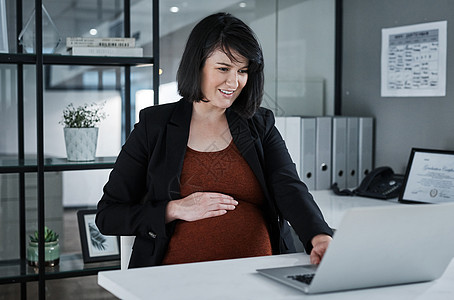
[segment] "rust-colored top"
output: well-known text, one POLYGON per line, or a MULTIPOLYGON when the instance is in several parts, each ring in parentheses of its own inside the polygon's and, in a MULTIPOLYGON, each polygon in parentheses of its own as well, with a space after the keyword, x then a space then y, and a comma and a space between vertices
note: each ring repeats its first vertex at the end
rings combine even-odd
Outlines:
POLYGON ((167 252, 162 264, 172 264, 268 255, 272 254, 271 242, 263 214, 262 208, 264 200, 264 196, 258 181, 247 163, 241 155, 232 141, 229 146, 221 151, 211 152, 199 152, 188 147, 185 155, 181 178, 181 196, 185 197, 195 192, 217 192, 230 195, 239 202, 236 209, 221 216, 204 219, 192 222, 178 221, 167 252))

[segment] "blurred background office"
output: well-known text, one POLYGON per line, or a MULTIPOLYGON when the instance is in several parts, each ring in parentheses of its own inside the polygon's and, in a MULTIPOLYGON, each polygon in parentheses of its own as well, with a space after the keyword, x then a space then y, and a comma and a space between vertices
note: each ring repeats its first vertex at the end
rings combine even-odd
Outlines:
MULTIPOLYGON (((375 119, 374 166, 389 165, 398 173, 404 173, 411 147, 454 149, 453 92, 453 62, 449 55, 453 40, 454 2, 446 0, 222 0, 159 0, 160 41, 159 66, 159 87, 153 87, 152 65, 131 68, 131 124, 124 124, 124 67, 48 65, 44 70, 44 154, 48 157, 66 157, 63 130, 59 123, 63 108, 71 102, 77 105, 94 102, 104 103, 108 118, 100 123, 97 157, 116 157, 126 137, 124 127, 136 123, 139 109, 155 104, 177 101, 176 72, 186 39, 194 24, 205 16, 218 11, 230 12, 248 23, 257 34, 265 56, 265 94, 263 106, 272 109, 277 116, 299 115, 318 116, 339 114, 349 116, 369 116, 375 119), (446 97, 380 97, 380 81, 381 29, 443 20, 448 20, 447 43, 448 48, 446 97), (159 88, 159 99, 153 99, 154 88, 159 88)), ((43 52, 66 55, 65 38, 73 36, 123 36, 124 0, 43 0, 47 13, 43 15, 43 52), (56 43, 59 36, 63 39, 60 44, 56 43)), ((99 199, 110 170, 46 172, 46 219, 61 235, 63 253, 81 253, 75 210, 94 206, 99 199)), ((17 66, 10 64, 0 64, 0 156, 13 158, 18 152, 18 113, 17 66)), ((19 241, 14 238, 18 212, 18 175, 0 173, 0 261, 18 258, 19 241)), ((25 140, 25 153, 27 157, 36 157, 36 71, 34 65, 25 64, 24 68, 25 140)), ((144 50, 144 56, 154 56, 152 44, 152 0, 130 0, 131 20, 131 35, 144 50)), ((72 294, 85 299, 111 298, 109 294, 96 285, 96 276, 50 280, 48 286, 49 298, 72 294)), ((16 0, 6 0, 8 53, 16 53, 16 0)), ((27 227, 36 227, 36 175, 27 173, 27 227)), ((23 0, 23 25, 30 19, 30 28, 34 27, 33 0, 23 0)), ((17 296, 18 284, 0 285, 0 299, 13 299, 17 296)), ((24 43, 24 51, 34 53, 33 44, 24 43)), ((32 282, 29 296, 33 298, 33 288, 37 284, 32 282)))

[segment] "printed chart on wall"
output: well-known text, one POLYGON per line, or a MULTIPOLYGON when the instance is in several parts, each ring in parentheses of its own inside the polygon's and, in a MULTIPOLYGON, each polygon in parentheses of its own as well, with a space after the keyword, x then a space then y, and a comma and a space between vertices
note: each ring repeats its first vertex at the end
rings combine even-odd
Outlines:
POLYGON ((425 96, 433 97, 446 95, 446 74, 447 30, 447 21, 441 21, 428 23, 382 29, 381 77, 381 97, 418 97, 425 96))

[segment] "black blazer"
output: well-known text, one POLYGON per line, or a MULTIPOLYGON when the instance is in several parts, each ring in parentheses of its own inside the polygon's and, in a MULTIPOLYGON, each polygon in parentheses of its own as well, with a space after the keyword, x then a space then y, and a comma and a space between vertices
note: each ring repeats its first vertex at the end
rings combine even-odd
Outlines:
MULTIPOLYGON (((136 267, 157 265, 162 262, 175 226, 175 221, 165 225, 165 211, 168 201, 180 198, 180 177, 187 145, 193 104, 183 99, 178 102, 146 108, 140 112, 140 120, 136 125, 122 148, 108 181, 104 188, 104 193, 98 204, 96 223, 102 234, 109 235, 136 235, 129 267, 136 267)), ((274 253, 283 253, 294 248, 285 220, 289 221, 303 243, 307 252, 310 253, 312 246, 310 242, 315 235, 322 233, 332 235, 332 231, 325 222, 321 213, 304 183, 301 182, 281 136, 275 127, 273 114, 269 109, 260 108, 252 118, 246 119, 241 117, 231 109, 227 109, 226 114, 233 140, 259 181, 266 199, 265 217, 267 221, 274 253)))

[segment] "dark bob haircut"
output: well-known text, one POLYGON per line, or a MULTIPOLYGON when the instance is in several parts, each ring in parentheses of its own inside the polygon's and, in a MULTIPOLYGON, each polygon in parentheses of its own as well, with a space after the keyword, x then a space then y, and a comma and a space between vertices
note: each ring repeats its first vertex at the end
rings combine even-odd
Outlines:
POLYGON ((249 60, 248 71, 248 79, 246 84, 239 96, 232 105, 232 109, 243 117, 250 118, 255 112, 260 105, 263 97, 264 77, 263 70, 264 66, 262 49, 254 33, 249 26, 242 21, 228 13, 218 13, 209 16, 200 21, 193 29, 188 39, 177 73, 178 90, 181 96, 191 102, 195 101, 197 102, 204 98, 201 89, 201 71, 205 64, 206 60, 216 49, 223 51, 232 61, 236 59, 232 53, 235 52, 249 60))

